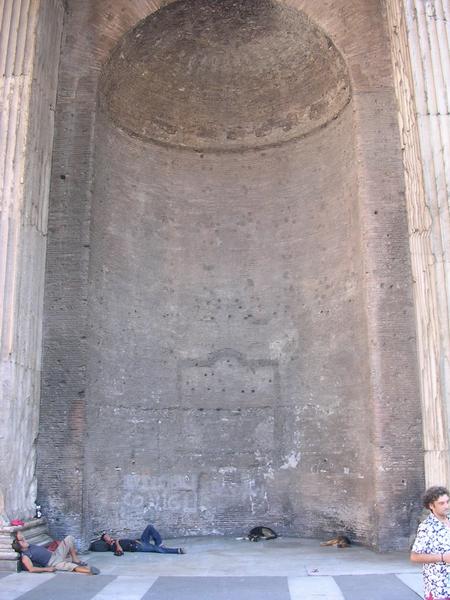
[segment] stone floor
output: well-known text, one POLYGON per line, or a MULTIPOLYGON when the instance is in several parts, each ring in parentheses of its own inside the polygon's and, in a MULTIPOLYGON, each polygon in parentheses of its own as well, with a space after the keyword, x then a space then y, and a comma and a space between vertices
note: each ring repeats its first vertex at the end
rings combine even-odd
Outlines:
POLYGON ((410 563, 406 553, 394 553, 378 554, 357 546, 346 549, 320 546, 318 541, 293 538, 282 538, 270 541, 255 543, 229 538, 189 538, 184 540, 165 541, 167 545, 183 545, 187 551, 186 555, 132 554, 116 557, 109 553, 89 553, 85 559, 101 569, 101 574, 94 577, 62 573, 56 574, 0 573, 0 600, 184 600, 417 600, 423 596, 420 568, 410 563))

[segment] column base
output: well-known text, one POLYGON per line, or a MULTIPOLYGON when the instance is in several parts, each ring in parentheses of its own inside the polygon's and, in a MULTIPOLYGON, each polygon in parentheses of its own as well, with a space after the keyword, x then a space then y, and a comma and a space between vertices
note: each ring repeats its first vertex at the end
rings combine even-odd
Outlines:
POLYGON ((29 543, 45 546, 52 541, 48 534, 48 527, 45 517, 28 521, 21 526, 0 526, 0 571, 6 571, 15 572, 20 571, 19 554, 14 551, 11 546, 12 542, 15 538, 16 532, 21 531, 29 543))

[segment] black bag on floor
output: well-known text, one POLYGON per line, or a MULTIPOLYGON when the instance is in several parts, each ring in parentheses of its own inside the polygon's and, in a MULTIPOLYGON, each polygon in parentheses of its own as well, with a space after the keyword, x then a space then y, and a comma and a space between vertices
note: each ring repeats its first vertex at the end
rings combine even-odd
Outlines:
POLYGON ((89 549, 91 551, 98 552, 102 552, 111 551, 111 547, 103 540, 99 539, 91 542, 89 549))

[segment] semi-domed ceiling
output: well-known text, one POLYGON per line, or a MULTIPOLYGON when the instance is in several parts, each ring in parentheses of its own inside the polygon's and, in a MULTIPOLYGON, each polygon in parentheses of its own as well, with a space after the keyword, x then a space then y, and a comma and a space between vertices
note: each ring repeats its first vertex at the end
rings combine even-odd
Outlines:
POLYGON ((301 12, 272 0, 180 0, 169 4, 147 17, 123 37, 103 69, 100 85, 100 103, 117 127, 143 140, 202 150, 231 150, 260 147, 283 142, 303 136, 325 125, 342 111, 350 99, 350 83, 344 60, 329 38, 301 12))

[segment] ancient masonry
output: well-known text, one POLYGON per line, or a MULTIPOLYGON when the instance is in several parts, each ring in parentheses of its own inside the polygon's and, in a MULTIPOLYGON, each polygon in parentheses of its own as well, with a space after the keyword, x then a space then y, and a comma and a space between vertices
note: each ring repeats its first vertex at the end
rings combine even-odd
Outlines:
POLYGON ((45 542, 46 523, 32 521, 36 497, 42 503, 53 537, 72 533, 82 545, 107 523, 117 532, 135 532, 148 520, 157 520, 165 535, 233 534, 263 522, 286 534, 315 536, 345 530, 360 542, 379 549, 405 547, 418 513, 419 497, 425 484, 449 483, 450 325, 449 6, 447 0, 335 0, 324 5, 312 0, 116 0, 5 0, 0 9, 1 116, 0 129, 0 378, 0 564, 14 569, 10 520, 23 519, 30 534, 45 542))

